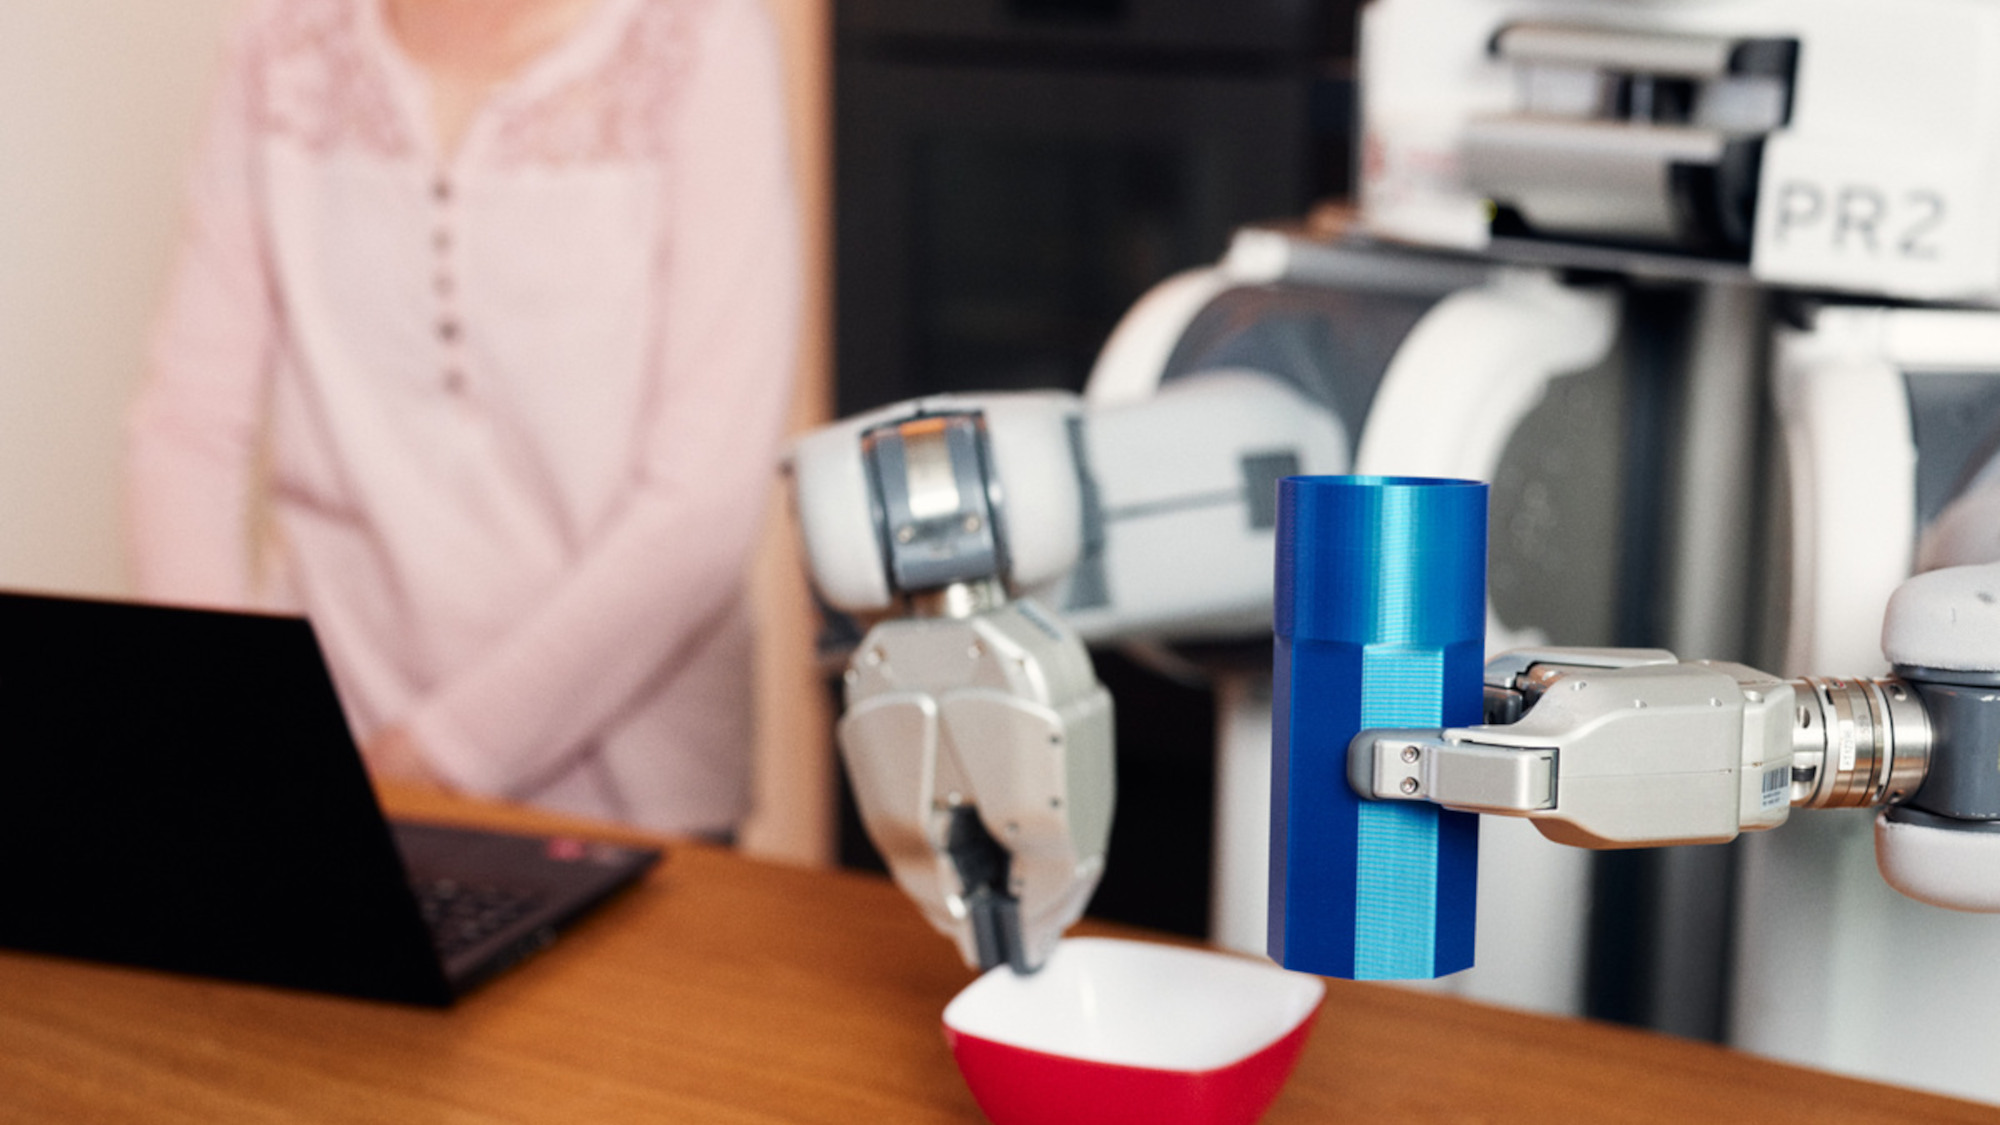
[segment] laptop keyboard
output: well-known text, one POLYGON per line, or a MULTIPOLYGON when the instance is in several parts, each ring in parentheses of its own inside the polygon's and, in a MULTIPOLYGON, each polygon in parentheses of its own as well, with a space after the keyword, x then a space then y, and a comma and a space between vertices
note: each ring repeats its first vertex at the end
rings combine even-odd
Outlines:
POLYGON ((449 958, 467 950, 497 933, 540 905, 542 896, 534 892, 495 886, 468 884, 445 878, 414 881, 413 885, 424 919, 432 931, 434 945, 441 957, 449 958))

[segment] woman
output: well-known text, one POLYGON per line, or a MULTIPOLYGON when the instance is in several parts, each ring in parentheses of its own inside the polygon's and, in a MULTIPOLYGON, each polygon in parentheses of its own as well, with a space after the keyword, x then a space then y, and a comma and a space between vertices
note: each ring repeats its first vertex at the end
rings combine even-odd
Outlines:
POLYGON ((797 244, 774 35, 757 0, 268 0, 240 34, 196 169, 189 226, 131 428, 130 496, 141 592, 158 599, 222 606, 301 606, 314 621, 369 763, 379 774, 683 832, 726 833, 746 809, 750 710, 745 572, 777 458, 798 318, 797 244))

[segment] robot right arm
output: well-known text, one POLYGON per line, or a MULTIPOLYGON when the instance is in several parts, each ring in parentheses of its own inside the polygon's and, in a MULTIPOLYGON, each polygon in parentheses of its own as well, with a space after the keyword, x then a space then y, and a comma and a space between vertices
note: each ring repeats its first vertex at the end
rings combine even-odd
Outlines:
POLYGON ((1297 389, 1267 376, 1224 372, 1182 379, 1144 401, 1096 409, 1063 392, 934 397, 900 404, 819 430, 796 444, 789 469, 815 587, 831 607, 875 621, 845 671, 846 708, 836 733, 862 819, 900 887, 972 965, 1033 971, 1085 908, 1106 862, 1114 790, 1111 699, 1095 677, 1084 640, 1156 635, 1229 636, 1268 628, 1277 477, 1345 470, 1347 440, 1330 414, 1297 389))
POLYGON ((1528 817, 1546 837, 1561 843, 1600 848, 1719 842, 1784 823, 1792 808, 1877 807, 1877 862, 1888 883, 1919 901, 1960 910, 2000 913, 2000 624, 2000 563, 1935 570, 1904 582, 1890 601, 1884 624, 1884 649, 1897 671, 1883 678, 1778 677, 1733 663, 1681 662, 1659 650, 1546 649, 1505 652, 1486 665, 1487 724, 1447 730, 1363 730, 1348 749, 1349 782, 1365 798, 1429 801, 1456 809, 1528 817))

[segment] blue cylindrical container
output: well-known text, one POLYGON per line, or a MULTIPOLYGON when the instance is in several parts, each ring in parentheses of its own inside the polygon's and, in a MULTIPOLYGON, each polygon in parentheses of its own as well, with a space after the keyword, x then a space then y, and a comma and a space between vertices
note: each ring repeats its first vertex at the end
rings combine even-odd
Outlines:
POLYGON ((1467 726, 1482 720, 1488 486, 1472 481, 1387 477, 1293 477, 1280 481, 1276 576, 1271 881, 1268 952, 1286 968, 1354 979, 1417 979, 1458 971, 1472 966, 1477 866, 1477 817, 1418 802, 1362 800, 1347 781, 1346 756, 1350 741, 1362 728, 1467 726))

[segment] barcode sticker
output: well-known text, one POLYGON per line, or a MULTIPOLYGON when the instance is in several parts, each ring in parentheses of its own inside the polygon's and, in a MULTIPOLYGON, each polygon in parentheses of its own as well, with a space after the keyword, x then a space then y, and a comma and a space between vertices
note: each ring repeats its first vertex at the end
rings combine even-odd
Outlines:
POLYGON ((1782 765, 1769 768, 1764 772, 1762 782, 1761 809, 1765 811, 1789 804, 1790 772, 1789 766, 1782 765))

